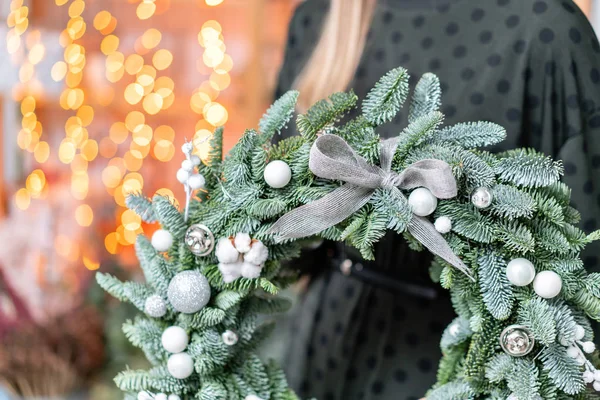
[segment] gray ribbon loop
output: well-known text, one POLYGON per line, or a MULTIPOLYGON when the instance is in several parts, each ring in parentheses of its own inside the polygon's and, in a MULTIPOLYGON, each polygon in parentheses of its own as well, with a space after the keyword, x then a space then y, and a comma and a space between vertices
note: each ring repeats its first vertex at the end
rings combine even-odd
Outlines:
MULTIPOLYGON (((318 177, 346 182, 346 184, 329 193, 322 198, 288 212, 274 224, 269 233, 278 235, 279 239, 307 237, 318 233, 343 221, 367 204, 377 188, 383 188, 396 191, 398 195, 404 196, 399 189, 410 189, 418 187, 427 187, 439 200, 457 196, 457 185, 449 165, 441 160, 428 159, 419 161, 407 167, 402 173, 398 174, 391 170, 392 161, 398 144, 397 138, 385 140, 381 143, 380 152, 381 168, 370 164, 353 150, 341 137, 329 134, 318 137, 310 150, 309 168, 318 177)), ((432 223, 426 219, 414 215, 408 226, 409 232, 432 253, 440 257, 472 278, 469 268, 454 254, 445 240, 435 229, 432 223)))

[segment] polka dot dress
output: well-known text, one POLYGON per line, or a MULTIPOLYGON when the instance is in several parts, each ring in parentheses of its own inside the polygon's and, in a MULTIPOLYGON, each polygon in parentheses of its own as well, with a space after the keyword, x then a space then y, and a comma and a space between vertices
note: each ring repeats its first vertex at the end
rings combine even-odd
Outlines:
MULTIPOLYGON (((352 86, 362 98, 381 76, 394 67, 403 66, 411 73, 411 86, 426 72, 435 72, 440 78, 443 91, 442 103, 447 125, 467 121, 489 120, 507 127, 508 139, 491 150, 502 151, 517 147, 532 147, 564 161, 565 173, 564 180, 572 189, 573 203, 582 213, 581 227, 587 232, 600 228, 600 47, 586 18, 571 0, 379 0, 364 53, 352 86)), ((454 316, 448 296, 441 290, 434 300, 400 291, 387 290, 335 271, 336 264, 348 257, 354 264, 363 262, 356 252, 339 244, 331 244, 337 256, 306 257, 297 266, 309 268, 314 276, 313 282, 298 306, 288 348, 286 368, 290 383, 301 397, 323 400, 407 400, 420 398, 435 381, 441 332, 454 316)), ((278 94, 290 89, 317 41, 327 2, 323 0, 307 0, 300 5, 292 20, 284 65, 281 71, 278 94)), ((427 278, 429 255, 410 251, 400 236, 389 234, 376 247, 376 260, 367 267, 402 281, 435 287, 427 278)), ((387 138, 399 134, 406 125, 407 111, 405 107, 394 121, 380 128, 379 134, 387 138)), ((588 269, 597 268, 600 248, 592 245, 583 256, 588 269)))

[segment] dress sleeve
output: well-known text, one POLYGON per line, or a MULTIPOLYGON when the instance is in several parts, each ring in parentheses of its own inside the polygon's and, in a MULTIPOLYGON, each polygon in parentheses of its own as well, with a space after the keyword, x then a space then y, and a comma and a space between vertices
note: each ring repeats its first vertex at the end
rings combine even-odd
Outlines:
MULTIPOLYGON (((578 9, 565 6, 553 22, 547 20, 547 25, 536 28, 531 37, 531 51, 525 75, 526 85, 522 120, 524 136, 519 145, 532 146, 564 162, 564 182, 572 189, 572 205, 581 212, 580 227, 587 233, 600 228, 600 48, 594 32, 587 19, 578 9)), ((586 268, 592 270, 600 270, 600 244, 594 243, 586 248, 582 255, 586 268)))

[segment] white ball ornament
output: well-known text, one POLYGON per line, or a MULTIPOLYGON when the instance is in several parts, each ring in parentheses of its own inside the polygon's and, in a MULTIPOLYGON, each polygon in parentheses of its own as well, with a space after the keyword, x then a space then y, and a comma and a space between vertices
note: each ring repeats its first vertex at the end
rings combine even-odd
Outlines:
POLYGON ((169 357, 167 364, 167 368, 169 372, 174 378, 181 379, 185 379, 192 375, 194 368, 193 360, 191 356, 187 353, 183 352, 183 353, 174 354, 169 357))
POLYGON ((182 168, 180 168, 177 172, 176 177, 179 182, 183 184, 185 184, 190 176, 190 172, 182 168))
POLYGON ((155 395, 154 400, 168 400, 168 398, 166 394, 164 393, 159 393, 155 395))
POLYGON ((441 216, 435 220, 434 225, 435 229, 441 234, 445 234, 450 232, 452 228, 452 222, 450 218, 446 216, 441 216))
POLYGON ((264 173, 264 178, 267 184, 271 187, 277 189, 285 187, 289 183, 291 179, 292 174, 291 169, 288 164, 280 160, 276 160, 269 163, 266 167, 264 173))
POLYGON ((167 291, 167 296, 174 309, 182 313, 191 314, 200 311, 210 301, 211 289, 208 281, 204 275, 197 271, 191 270, 178 273, 170 282, 167 291))
POLYGON ((596 348, 595 343, 591 342, 592 341, 587 341, 582 344, 583 351, 589 354, 593 353, 594 352, 596 348))
POLYGON ((534 280, 535 276, 535 268, 533 264, 528 260, 524 258, 517 258, 510 261, 507 266, 506 270, 506 274, 508 279, 513 285, 518 286, 527 286, 534 280))
POLYGON ((145 302, 144 308, 144 312, 149 316, 155 318, 160 318, 164 316, 167 311, 167 307, 166 303, 162 297, 158 295, 152 295, 147 298, 145 302))
POLYGON ((438 200, 427 188, 421 187, 412 191, 409 196, 408 202, 412 210, 415 215, 423 217, 432 214, 435 210, 437 206, 438 200))
POLYGON ((205 177, 199 174, 193 174, 188 178, 187 183, 191 189, 196 190, 204 188, 206 183, 205 177))
POLYGON ((239 339, 238 335, 234 332, 230 330, 226 330, 222 335, 222 339, 225 344, 229 346, 234 346, 232 345, 238 344, 237 343, 239 339))
POLYGON ((172 394, 168 396, 168 400, 181 400, 181 397, 175 394, 172 394))
POLYGON ((159 252, 164 252, 168 250, 173 244, 173 237, 171 233, 163 229, 158 229, 160 230, 155 231, 152 237, 151 242, 152 246, 159 252))
POLYGON ((489 207, 492 203, 493 198, 493 194, 490 189, 483 187, 475 189, 471 196, 471 201, 475 207, 482 209, 489 207))
POLYGON ((559 275, 552 271, 542 271, 536 275, 533 282, 533 286, 534 290, 538 296, 548 299, 556 297, 560 292, 562 288, 562 280, 559 275))
POLYGON ((575 333, 575 339, 578 340, 582 340, 585 336, 585 329, 580 325, 576 325, 574 335, 575 333))
POLYGON ((185 350, 189 343, 189 337, 186 331, 182 328, 178 326, 173 326, 166 328, 161 337, 161 342, 164 349, 171 353, 179 353, 185 350))

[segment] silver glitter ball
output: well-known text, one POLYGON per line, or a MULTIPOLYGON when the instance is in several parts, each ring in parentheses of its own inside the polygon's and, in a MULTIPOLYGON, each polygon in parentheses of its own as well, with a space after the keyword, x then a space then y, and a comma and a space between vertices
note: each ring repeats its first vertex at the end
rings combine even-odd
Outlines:
POLYGON ((520 325, 512 325, 505 328, 500 335, 500 344, 503 350, 508 354, 514 357, 521 357, 530 353, 535 345, 535 341, 531 332, 527 327, 520 325))
POLYGON ((233 331, 229 330, 228 330, 224 332, 223 331, 222 338, 223 341, 226 345, 231 346, 236 345, 239 339, 238 335, 233 331))
POLYGON ((186 232, 184 241, 188 248, 194 255, 202 257, 211 253, 214 248, 215 244, 214 236, 210 229, 204 225, 200 224, 191 225, 186 232))
POLYGON ((211 290, 209 282, 204 275, 197 271, 191 270, 178 273, 171 281, 168 286, 167 295, 170 302, 174 309, 182 313, 191 314, 199 311, 210 301, 211 290))
POLYGON ((473 192, 471 196, 471 202, 478 208, 483 209, 488 207, 492 204, 493 196, 493 192, 489 189, 484 187, 480 187, 473 192))
POLYGON ((165 300, 161 296, 157 295, 152 295, 146 299, 144 307, 144 312, 149 316, 154 318, 158 318, 162 317, 166 314, 167 310, 167 306, 165 300))

